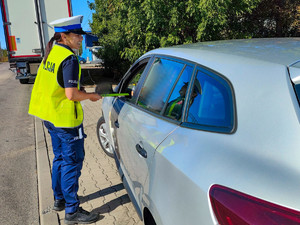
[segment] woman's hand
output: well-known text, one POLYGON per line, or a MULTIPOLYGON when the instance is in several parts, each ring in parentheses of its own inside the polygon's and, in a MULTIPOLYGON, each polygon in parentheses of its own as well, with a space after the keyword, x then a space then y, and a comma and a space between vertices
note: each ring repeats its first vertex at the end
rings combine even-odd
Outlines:
POLYGON ((72 101, 80 101, 88 99, 94 102, 95 101, 100 100, 102 98, 99 94, 95 93, 87 93, 84 91, 78 90, 78 89, 74 87, 75 88, 65 88, 65 93, 67 98, 72 101))

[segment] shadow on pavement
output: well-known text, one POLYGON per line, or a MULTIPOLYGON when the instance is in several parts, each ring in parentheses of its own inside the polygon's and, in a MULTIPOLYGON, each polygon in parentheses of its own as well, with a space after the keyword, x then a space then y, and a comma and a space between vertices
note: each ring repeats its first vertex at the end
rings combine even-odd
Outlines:
MULTIPOLYGON (((131 202, 130 198, 129 198, 128 194, 125 194, 121 196, 106 203, 100 207, 97 208, 92 211, 94 213, 98 213, 102 214, 105 213, 110 212, 117 208, 117 207, 127 203, 131 202)), ((124 187, 122 183, 120 183, 120 184, 109 187, 91 194, 84 196, 79 196, 80 203, 82 204, 88 201, 92 200, 120 191, 124 189, 124 187)))
POLYGON ((131 202, 129 197, 128 194, 125 194, 117 198, 112 200, 105 204, 100 207, 96 208, 92 210, 93 213, 97 213, 101 214, 108 213, 114 210, 118 207, 124 204, 131 202))

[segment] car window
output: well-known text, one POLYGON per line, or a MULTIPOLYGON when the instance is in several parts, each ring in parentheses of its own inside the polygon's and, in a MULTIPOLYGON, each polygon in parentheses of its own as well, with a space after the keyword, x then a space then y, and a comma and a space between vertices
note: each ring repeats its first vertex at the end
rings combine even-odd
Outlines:
POLYGON ((153 63, 145 82, 142 88, 138 101, 138 105, 151 111, 156 113, 160 113, 164 106, 168 98, 170 92, 179 75, 180 75, 184 67, 183 63, 178 62, 167 59, 161 58, 156 58, 153 63))
POLYGON ((127 87, 127 93, 129 93, 130 94, 128 98, 127 99, 133 102, 135 101, 136 97, 136 93, 135 93, 137 85, 144 71, 147 64, 148 63, 144 63, 141 65, 135 70, 133 75, 129 82, 128 86, 127 87))
POLYGON ((137 98, 138 92, 138 86, 141 86, 143 82, 141 80, 142 75, 144 72, 147 66, 147 64, 150 58, 146 58, 136 63, 125 76, 124 80, 120 82, 122 83, 121 88, 121 92, 128 93, 129 95, 123 100, 129 101, 133 103, 135 103, 137 98))
POLYGON ((193 86, 192 92, 189 99, 188 108, 188 112, 186 122, 203 126, 203 127, 213 131, 231 131, 233 128, 233 102, 230 85, 222 78, 207 71, 203 70, 198 70, 194 81, 193 86))
POLYGON ((166 111, 165 109, 164 115, 168 117, 176 120, 180 120, 182 116, 183 110, 184 105, 186 97, 186 93, 188 88, 189 81, 190 82, 193 71, 193 67, 189 66, 186 66, 183 72, 175 86, 167 104, 166 111))

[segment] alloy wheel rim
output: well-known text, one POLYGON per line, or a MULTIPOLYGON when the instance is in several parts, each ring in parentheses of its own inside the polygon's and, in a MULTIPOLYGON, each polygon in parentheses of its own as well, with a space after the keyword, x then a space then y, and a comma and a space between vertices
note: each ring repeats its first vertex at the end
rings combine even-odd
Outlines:
POLYGON ((107 139, 107 134, 105 128, 105 123, 104 123, 100 125, 99 130, 99 135, 101 144, 106 152, 112 153, 111 148, 111 147, 108 137, 107 139))

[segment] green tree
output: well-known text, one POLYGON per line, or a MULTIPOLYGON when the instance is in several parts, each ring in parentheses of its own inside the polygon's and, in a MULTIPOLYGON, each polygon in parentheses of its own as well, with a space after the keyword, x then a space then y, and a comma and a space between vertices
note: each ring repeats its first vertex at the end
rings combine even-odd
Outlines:
POLYGON ((300 6, 299 0, 261 0, 259 4, 252 12, 246 15, 244 21, 244 25, 242 31, 250 33, 252 37, 285 37, 296 36, 300 34, 297 34, 297 6, 300 6))
POLYGON ((8 61, 8 54, 6 49, 1 49, 0 47, 0 60, 1 62, 5 62, 8 61))
POLYGON ((104 66, 111 71, 119 71, 121 75, 136 59, 149 50, 160 47, 204 41, 239 38, 265 37, 282 36, 296 36, 297 29, 296 22, 297 17, 296 8, 298 0, 95 0, 95 3, 90 3, 90 8, 95 10, 91 24, 92 31, 99 36, 99 40, 100 44, 103 48, 99 51, 99 57, 104 60, 104 66))
POLYGON ((126 38, 124 27, 126 23, 128 9, 127 11, 126 6, 122 1, 114 0, 95 0, 95 3, 89 3, 90 9, 94 10, 93 16, 93 20, 90 24, 92 31, 95 34, 99 37, 99 43, 101 47, 97 55, 97 56, 103 60, 103 64, 105 68, 107 73, 113 73, 118 76, 118 73, 123 73, 127 69, 130 64, 129 60, 120 56, 124 50, 128 45, 126 38))

